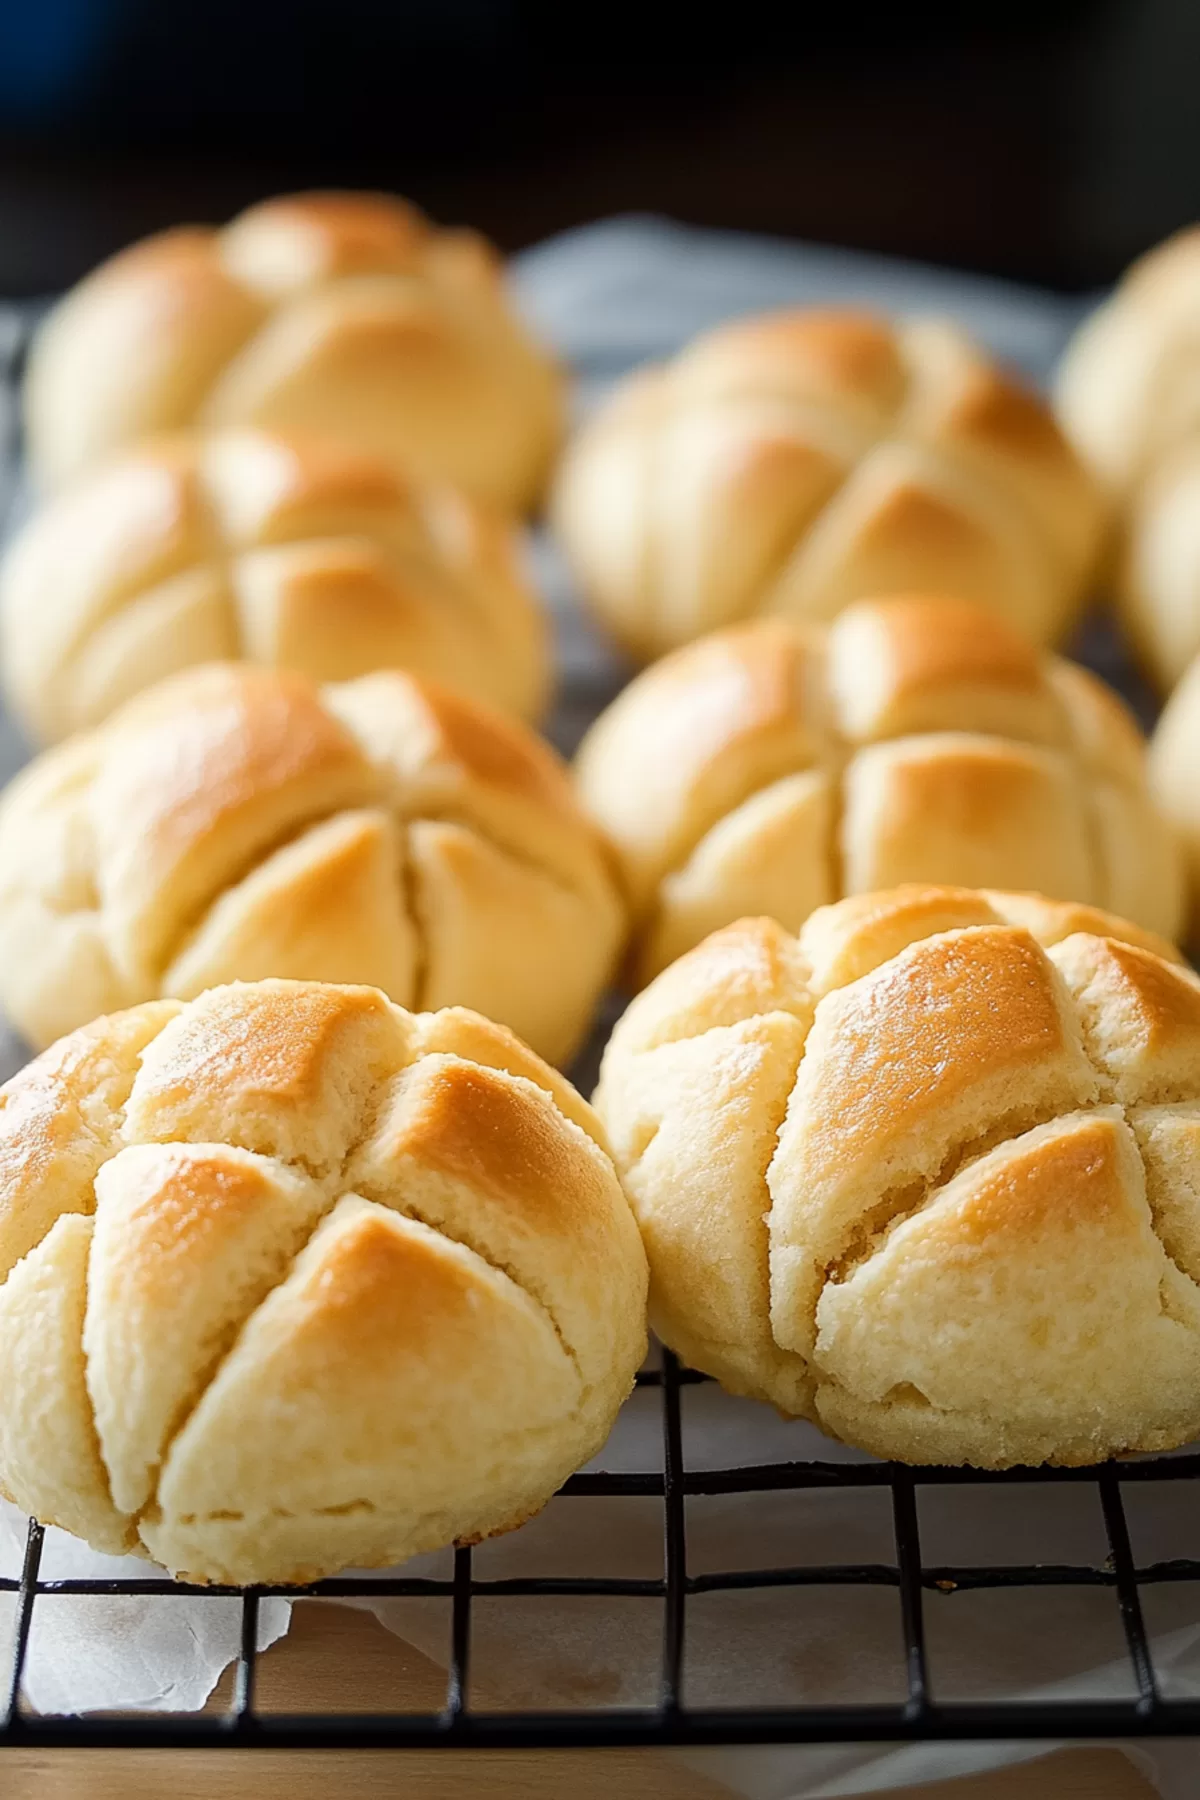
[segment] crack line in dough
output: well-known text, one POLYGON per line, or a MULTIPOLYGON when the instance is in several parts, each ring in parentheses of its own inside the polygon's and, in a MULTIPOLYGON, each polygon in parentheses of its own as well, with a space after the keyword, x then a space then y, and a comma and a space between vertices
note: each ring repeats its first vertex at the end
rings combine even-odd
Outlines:
MULTIPOLYGON (((173 1447, 260 1309, 292 1275, 297 1263, 341 1199, 354 1191, 343 1187, 350 1164, 377 1123, 385 1095, 399 1076, 423 1059, 420 1051, 380 1077, 364 1100, 358 1129, 347 1148, 340 1169, 329 1178, 325 1203, 278 1281, 231 1327, 227 1339, 206 1368, 197 1372, 197 1377, 166 1434, 151 1475, 151 1490, 145 1503, 135 1514, 120 1513, 112 1499, 110 1470, 105 1459, 87 1377, 88 1361, 81 1328, 79 1354, 84 1370, 84 1390, 88 1398, 85 1427, 96 1450, 98 1467, 102 1471, 108 1504, 116 1516, 127 1521, 131 1541, 143 1545, 138 1528, 144 1520, 158 1515, 158 1492, 162 1474, 173 1447)), ((520 1282, 504 1264, 492 1262, 466 1240, 428 1222, 412 1207, 391 1206, 388 1202, 372 1201, 364 1194, 363 1199, 420 1223, 433 1234, 458 1245, 492 1274, 510 1283, 544 1318, 580 1381, 580 1392, 573 1410, 577 1416, 583 1412, 594 1388, 583 1381, 578 1358, 547 1302, 520 1282)), ((97 1210, 95 1184, 100 1171, 126 1148, 142 1147, 144 1141, 161 1149, 187 1148, 191 1140, 143 1141, 119 1140, 91 1177, 92 1209, 86 1217, 93 1219, 97 1210)), ((137 1053, 129 1090, 119 1110, 118 1135, 144 1055, 172 1021, 164 1020, 159 1032, 137 1053)), ((323 1186, 301 1160, 255 1153, 263 1161, 302 1174, 304 1178, 323 1186)), ((450 1053, 458 1062, 486 1073, 506 1075, 505 1071, 450 1053)), ((560 1122, 571 1124, 548 1091, 531 1082, 549 1102, 560 1122)), ((82 1316, 86 1325, 90 1290, 90 1243, 82 1316)), ((316 1516, 349 1510, 345 1505, 313 1510, 316 1516)), ((238 1512, 203 1515, 212 1518, 241 1518, 238 1512)), ((557 1423, 537 1431, 560 1430, 557 1423)))
POLYGON ((953 1148, 937 1171, 927 1179, 921 1178, 885 1193, 875 1207, 860 1220, 842 1254, 826 1265, 827 1282, 822 1286, 840 1286, 884 1249, 893 1232, 937 1201, 948 1184, 984 1156, 1015 1143, 1030 1132, 1064 1119, 1088 1116, 1110 1109, 1113 1103, 1102 1101, 1071 1108, 1067 1113, 1057 1106, 1051 1109, 1013 1109, 999 1118, 989 1129, 953 1148), (876 1223, 871 1222, 881 1211, 886 1215, 876 1223), (905 1197, 916 1192, 917 1198, 907 1203, 905 1197))
MULTIPOLYGON (((567 1339, 554 1312, 545 1298, 519 1279, 511 1265, 487 1255, 467 1237, 452 1230, 447 1226, 430 1221, 410 1202, 397 1203, 389 1200, 382 1200, 368 1194, 359 1194, 363 1199, 422 1225, 435 1235, 467 1252, 494 1275, 502 1277, 542 1315, 552 1331, 566 1359, 579 1378, 580 1390, 577 1406, 581 1409, 594 1391, 594 1385, 584 1381, 576 1351, 567 1339)), ((349 1192, 361 1193, 356 1189, 349 1192)))
MULTIPOLYGON (((488 1254, 475 1242, 446 1225, 426 1217, 414 1203, 401 1194, 395 1199, 379 1197, 388 1190, 381 1183, 370 1191, 361 1183, 351 1191, 367 1200, 420 1223, 433 1233, 467 1250, 494 1272, 502 1275, 545 1315, 566 1357, 579 1377, 583 1398, 592 1390, 583 1380, 577 1352, 568 1340, 555 1311, 546 1295, 537 1291, 517 1275, 511 1265, 488 1254)), ((507 1084, 525 1083, 548 1101, 560 1123, 573 1124, 558 1108, 552 1095, 527 1078, 515 1076, 508 1071, 485 1066, 451 1051, 436 1053, 446 1056, 460 1067, 497 1077, 507 1084)), ((340 1179, 347 1179, 347 1170, 351 1160, 348 1156, 340 1179)), ((419 1061, 407 1067, 419 1067, 419 1061)))
MULTIPOLYGON (((1012 1130, 1015 1114, 1004 1115, 991 1129, 953 1150, 934 1177, 909 1183, 896 1197, 921 1189, 919 1198, 906 1209, 902 1206, 877 1226, 869 1222, 889 1202, 888 1194, 860 1221, 860 1225, 841 1257, 825 1266, 826 1279, 817 1298, 817 1306, 828 1285, 839 1285, 872 1260, 899 1226, 927 1209, 939 1196, 940 1191, 964 1169, 988 1153, 1016 1141, 1029 1131, 1070 1116, 1091 1115, 1103 1109, 1117 1111, 1132 1139, 1143 1174, 1143 1197, 1152 1231, 1166 1261, 1198 1292, 1200 1284, 1180 1266, 1163 1242, 1149 1194, 1149 1174, 1144 1149, 1129 1116, 1128 1106, 1103 1097, 1097 1104, 1073 1108, 1069 1114, 1057 1108, 1012 1130)), ((1111 1078, 1092 1055, 1086 1035, 1082 1005, 1072 989, 1066 989, 1079 1026, 1079 1038, 1083 1053, 1105 1092, 1111 1089, 1111 1078)), ((826 1377, 814 1357, 813 1370, 820 1388, 828 1383, 843 1385, 836 1378, 826 1377)), ((1160 1311, 1166 1312, 1160 1293, 1160 1311)), ((1189 1096, 1176 1104, 1189 1104, 1189 1096)))
MULTIPOLYGON (((1183 1268, 1167 1247, 1159 1230, 1158 1218, 1150 1197, 1150 1174, 1145 1149, 1127 1108, 1122 1107, 1121 1112, 1129 1130, 1143 1174, 1144 1193, 1143 1198, 1149 1215, 1152 1232, 1167 1262, 1194 1290, 1200 1293, 1200 1282, 1183 1268)), ((1162 1286, 1160 1282, 1159 1298, 1160 1312, 1182 1326, 1186 1322, 1175 1318, 1163 1301, 1162 1286)), ((1168 1104, 1189 1104, 1187 1100, 1168 1104)))
MULTIPOLYGON (((157 1507, 159 1482, 173 1446, 244 1335, 258 1311, 291 1276, 299 1260, 341 1199, 355 1196, 420 1223, 433 1234, 458 1245, 493 1274, 507 1280, 544 1317, 580 1380, 580 1392, 576 1406, 581 1412, 594 1389, 583 1381, 576 1355, 546 1302, 520 1282, 508 1267, 485 1256, 468 1241, 424 1219, 413 1207, 373 1199, 359 1190, 345 1187, 351 1162, 376 1123, 386 1092, 397 1078, 422 1059, 418 1056, 382 1077, 365 1100, 360 1130, 347 1150, 340 1170, 330 1178, 327 1199, 312 1227, 279 1279, 236 1325, 231 1339, 204 1379, 203 1373, 180 1419, 165 1439, 154 1473, 150 1497, 133 1519, 135 1527, 157 1507)), ((274 1157, 265 1159, 294 1170, 303 1166, 290 1159, 274 1157)), ((460 1057, 467 1066, 484 1068, 460 1057)))
MULTIPOLYGON (((137 1521, 117 1507, 113 1497, 111 1473, 104 1452, 88 1379, 89 1361, 84 1343, 90 1299, 91 1254, 94 1242, 95 1220, 98 1205, 95 1194, 95 1175, 92 1182, 92 1208, 89 1216, 88 1252, 84 1264, 84 1292, 78 1353, 83 1372, 83 1385, 86 1398, 86 1431, 96 1454, 97 1464, 103 1475, 105 1496, 112 1513, 124 1522, 126 1540, 137 1540, 137 1521)), ((47 1231, 38 1247, 46 1241, 47 1231)))
MULTIPOLYGON (((843 458, 827 445, 837 440, 842 422, 837 402, 815 396, 787 403, 786 410, 794 414, 796 425, 795 441, 818 451, 838 470, 832 491, 803 519, 791 540, 769 565, 767 573, 742 618, 769 616, 773 611, 771 595, 805 543, 836 510, 849 484, 877 450, 893 441, 907 397, 903 396, 880 430, 867 426, 861 435, 868 439, 858 454, 843 458), (820 442, 814 442, 824 434, 812 428, 814 421, 831 421, 834 429, 820 442)), ((740 407, 764 398, 760 393, 746 392, 727 397, 723 409, 736 413, 740 407)))
MULTIPOLYGON (((574 901, 582 898, 579 888, 533 856, 504 842, 469 817, 450 810, 413 814, 383 795, 365 795, 360 799, 317 810, 254 849, 217 891, 211 894, 181 922, 177 922, 174 936, 154 966, 153 977, 159 988, 172 964, 187 952, 208 923, 214 910, 228 894, 251 878, 266 862, 324 825, 353 813, 378 812, 398 828, 404 847, 404 875, 400 892, 403 905, 415 893, 418 876, 407 842, 413 824, 448 824, 466 831, 519 869, 537 876, 574 901)), ((419 908, 408 911, 418 939, 417 960, 423 976, 429 962, 425 928, 420 923, 419 908)), ((417 999, 412 1001, 411 1011, 423 1010, 417 999)))
POLYGON ((387 812, 378 797, 365 795, 359 800, 342 800, 334 805, 318 809, 291 823, 277 834, 255 845, 218 887, 174 922, 174 928, 165 948, 151 966, 151 977, 159 990, 170 967, 189 950, 209 921, 213 912, 225 897, 252 877, 266 862, 324 825, 350 814, 366 811, 387 812))
MULTIPOLYGON (((852 1225, 849 1238, 840 1255, 821 1264, 825 1277, 813 1306, 813 1335, 816 1342, 816 1312, 827 1286, 839 1283, 871 1260, 895 1228, 924 1209, 934 1195, 973 1160, 1019 1138, 1027 1132, 1066 1116, 1057 1105, 1052 1111, 1012 1109, 1001 1116, 986 1130, 951 1148, 932 1177, 918 1177, 882 1193, 876 1203, 852 1225)), ((1113 1104, 1102 1097, 1109 1081, 1088 1053, 1080 1010, 1076 999, 1048 957, 1045 945, 1037 948, 1067 993, 1077 1026, 1081 1052, 1101 1084, 1102 1098, 1096 1103, 1070 1108, 1071 1113, 1092 1112, 1100 1105, 1113 1104)), ((788 1112, 800 1079, 811 1031, 806 1037, 788 1101, 788 1112)), ((952 933, 942 932, 920 941, 927 943, 952 933)), ((821 1373, 815 1358, 811 1365, 815 1377, 821 1373)), ((837 992, 854 983, 843 983, 827 992, 837 992)))
MULTIPOLYGON (((136 1529, 148 1515, 157 1511, 161 1478, 173 1448, 227 1362, 236 1350, 248 1327, 261 1308, 294 1271, 297 1262, 327 1219, 341 1196, 334 1194, 328 1197, 280 1278, 256 1301, 251 1302, 249 1309, 239 1320, 231 1322, 220 1338, 207 1365, 195 1371, 192 1386, 183 1398, 164 1436, 157 1460, 149 1472, 149 1492, 145 1502, 131 1518, 136 1529)), ((284 1167, 290 1166, 282 1159, 268 1158, 284 1167)))
MULTIPOLYGON (((206 1369, 196 1371, 192 1386, 182 1400, 174 1421, 167 1431, 152 1472, 149 1498, 133 1517, 135 1527, 157 1503, 159 1482, 172 1448, 261 1306, 290 1276, 298 1260, 344 1194, 347 1167, 376 1124, 385 1094, 392 1084, 415 1059, 411 1057, 381 1076, 364 1097, 357 1129, 347 1147, 340 1169, 321 1178, 302 1159, 248 1152, 267 1163, 290 1171, 325 1191, 325 1203, 279 1279, 259 1301, 251 1303, 249 1311, 228 1327, 223 1348, 218 1348, 206 1369)), ((169 1140, 162 1148, 186 1147, 190 1140, 169 1140)))
POLYGON ((402 825, 427 824, 454 826, 469 834, 524 872, 542 877, 546 883, 572 899, 581 899, 581 889, 548 861, 537 856, 536 851, 527 844, 514 841, 508 834, 496 831, 491 821, 485 823, 472 817, 468 809, 460 810, 448 807, 413 813, 398 810, 396 816, 402 825))
POLYGON ((431 961, 428 929, 422 913, 418 875, 413 854, 411 835, 412 821, 397 820, 398 842, 398 855, 396 871, 397 893, 401 911, 407 920, 413 940, 413 963, 410 988, 410 1010, 415 1014, 425 1011, 425 997, 429 983, 431 961))

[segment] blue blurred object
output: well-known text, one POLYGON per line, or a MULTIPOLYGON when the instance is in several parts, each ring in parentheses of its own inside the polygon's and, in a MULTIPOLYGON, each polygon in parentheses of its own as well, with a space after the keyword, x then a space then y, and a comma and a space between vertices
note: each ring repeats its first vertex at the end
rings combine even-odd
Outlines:
POLYGON ((475 63, 504 51, 514 32, 513 0, 339 0, 335 8, 325 0, 0 0, 0 126, 98 129, 118 136, 141 120, 219 130, 223 114, 303 117, 307 86, 317 69, 326 99, 346 83, 366 87, 414 57, 437 58, 441 66, 475 63), (236 36, 239 57, 227 53, 236 36))
POLYGON ((51 122, 77 92, 94 59, 96 46, 110 30, 114 8, 101 0, 0 0, 0 112, 17 122, 35 124, 51 122))

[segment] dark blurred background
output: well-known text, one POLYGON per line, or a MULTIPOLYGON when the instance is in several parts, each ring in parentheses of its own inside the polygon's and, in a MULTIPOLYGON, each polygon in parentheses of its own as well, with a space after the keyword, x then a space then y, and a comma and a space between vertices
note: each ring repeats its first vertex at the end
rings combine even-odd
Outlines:
POLYGON ((1200 0, 1043 0, 1043 4, 875 5, 849 0, 786 9, 752 0, 686 8, 610 0, 598 7, 534 0, 0 0, 0 295, 50 292, 129 239, 179 219, 220 220, 263 194, 305 185, 366 185, 403 191, 445 222, 474 222, 511 251, 570 225, 630 209, 901 254, 1076 289, 1110 280, 1136 252, 1200 213, 1200 0))

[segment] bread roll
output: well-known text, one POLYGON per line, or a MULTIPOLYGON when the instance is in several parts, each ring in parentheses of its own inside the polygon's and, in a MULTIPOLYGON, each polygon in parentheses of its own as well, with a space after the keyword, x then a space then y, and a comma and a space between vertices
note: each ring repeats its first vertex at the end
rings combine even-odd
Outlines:
POLYGON ((818 906, 846 895, 915 880, 1024 887, 1113 908, 1170 937, 1182 923, 1183 873, 1177 844, 1146 792, 1142 738, 1124 705, 1088 671, 1034 649, 985 608, 924 596, 895 596, 850 605, 829 629, 777 619, 731 628, 676 652, 640 675, 597 721, 581 748, 576 772, 582 799, 615 846, 635 926, 634 974, 643 982, 714 929, 746 913, 769 913, 793 931, 818 906))
POLYGON ((187 999, 216 984, 274 976, 369 983, 417 1010, 467 1003, 511 1026, 551 1060, 565 1059, 583 1036, 623 938, 623 913, 598 840, 582 815, 557 756, 528 730, 447 690, 392 671, 321 689, 297 674, 220 663, 185 672, 139 695, 94 732, 69 739, 22 770, 0 802, 0 1001, 17 1027, 38 1047, 95 1016, 166 994, 187 999))
POLYGON ((159 234, 121 252, 85 279, 54 309, 34 344, 26 391, 26 435, 33 470, 42 485, 55 485, 116 449, 149 434, 202 423, 330 433, 426 475, 455 483, 477 497, 515 508, 529 507, 540 493, 561 428, 562 382, 546 353, 532 342, 508 306, 495 253, 472 232, 437 230, 405 202, 385 195, 313 193, 275 199, 251 208, 223 230, 189 226, 159 234))
POLYGON ((1149 760, 1150 785, 1156 804, 1175 831, 1183 849, 1189 894, 1187 942, 1200 948, 1200 657, 1196 658, 1168 701, 1151 740, 1149 760))
POLYGON ((1200 983, 1166 943, 1094 909, 990 892, 908 886, 819 909, 795 939, 770 919, 746 919, 715 934, 660 976, 618 1023, 605 1055, 596 1103, 643 1232, 651 1269, 651 1323, 690 1364, 874 1454, 916 1463, 1077 1464, 1176 1446, 1200 1434, 1200 983))
POLYGON ((950 324, 934 321, 897 324, 851 311, 787 310, 724 326, 698 339, 671 363, 629 377, 569 448, 553 501, 558 530, 583 592, 630 655, 645 661, 708 630, 765 612, 823 621, 862 595, 916 587, 983 602, 1039 643, 1059 638, 1074 621, 1094 561, 1102 520, 1100 496, 1038 396, 999 369, 950 324))
POLYGON ((459 1009, 412 1016, 371 988, 271 981, 213 989, 191 1004, 158 1000, 97 1021, 61 1040, 0 1092, 0 1489, 21 1508, 107 1552, 138 1551, 197 1581, 307 1583, 350 1565, 378 1566, 520 1525, 603 1443, 645 1350, 645 1260, 594 1114, 573 1089, 504 1029, 459 1009))
POLYGON ((1193 658, 1200 653, 1200 429, 1193 446, 1178 451, 1150 474, 1131 499, 1114 565, 1116 598, 1120 618, 1141 668, 1160 692, 1169 693, 1181 678, 1193 658))
POLYGON ((83 477, 41 509, 17 537, 0 570, 0 635, 7 697, 31 736, 47 742, 98 724, 123 700, 171 672, 214 658, 240 658, 299 669, 317 679, 342 679, 398 665, 530 718, 542 710, 549 683, 548 629, 521 565, 519 538, 503 517, 447 488, 405 477, 381 458, 324 443, 246 430, 151 441, 83 477))
POLYGON ((1083 323, 1063 359, 1056 385, 1057 409, 1071 439, 1113 490, 1128 495, 1148 473, 1175 450, 1200 438, 1200 225, 1174 235, 1132 265, 1112 297, 1083 323))
POLYGON ((1124 623, 1146 672, 1161 689, 1170 690, 1200 646, 1200 299, 1200 226, 1172 237, 1133 265, 1111 298, 1080 328, 1064 359, 1057 384, 1058 409, 1069 436, 1118 501, 1121 517, 1120 541, 1113 562, 1115 592, 1124 623))

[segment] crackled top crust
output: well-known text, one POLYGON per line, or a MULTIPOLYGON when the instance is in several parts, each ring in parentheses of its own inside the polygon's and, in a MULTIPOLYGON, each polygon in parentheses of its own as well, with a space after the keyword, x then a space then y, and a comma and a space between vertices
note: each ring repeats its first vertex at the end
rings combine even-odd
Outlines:
POLYGON ((185 672, 134 698, 96 732, 69 740, 22 771, 0 804, 0 995, 13 1022, 38 1045, 94 1016, 165 993, 187 998, 223 981, 276 976, 369 982, 415 1008, 469 1002, 510 1024, 554 1060, 567 1056, 583 1033, 619 946, 623 917, 601 850, 555 754, 524 727, 439 686, 391 671, 320 689, 298 674, 218 663, 185 672))
POLYGON ((374 989, 271 982, 214 989, 192 1003, 158 1001, 96 1022, 60 1042, 0 1090, 0 1489, 30 1511, 108 1550, 138 1549, 203 1579, 305 1580, 349 1563, 388 1563, 427 1547, 520 1522, 600 1442, 644 1352, 644 1257, 594 1115, 573 1089, 506 1030, 461 1009, 409 1015, 374 989))
POLYGON ((222 230, 189 226, 163 232, 116 255, 86 278, 52 312, 34 344, 26 391, 27 442, 35 474, 51 486, 149 434, 191 426, 248 425, 331 434, 506 506, 526 508, 540 492, 561 426, 562 378, 509 309, 495 252, 476 233, 438 230, 405 202, 387 195, 316 193, 282 197, 252 207, 222 230))
POLYGON ((346 679, 393 665, 452 683, 462 691, 531 718, 544 704, 549 677, 546 626, 522 568, 518 536, 502 515, 443 486, 406 476, 376 455, 312 438, 245 429, 159 438, 126 452, 47 502, 16 537, 0 570, 0 624, 6 692, 29 734, 44 742, 97 725, 132 694, 173 672, 206 660, 236 658, 294 668, 322 680, 346 679))
POLYGON ((900 323, 852 310, 790 309, 720 326, 697 339, 670 363, 629 376, 571 444, 556 483, 554 513, 565 547, 589 599, 628 652, 644 662, 707 630, 766 612, 825 621, 862 594, 912 588, 961 595, 991 607, 1037 642, 1053 641, 1072 623, 1096 558, 1104 519, 1100 493, 1039 396, 997 366, 949 323, 930 319, 900 323))
POLYGON ((594 723, 575 765, 582 798, 615 847, 637 930, 637 973, 645 981, 712 930, 744 914, 766 912, 793 930, 821 903, 910 880, 1028 888, 1105 907, 1173 938, 1182 923, 1184 879, 1178 845, 1148 795, 1143 740, 1129 709, 1088 670, 1037 650, 987 610, 964 601, 915 593, 857 601, 826 628, 776 619, 730 628, 678 650, 638 676, 594 723))
POLYGON ((888 1457, 983 1464, 1078 1462, 1184 1442, 1200 1427, 1200 983, 1169 945, 1114 917, 1029 896, 908 886, 820 909, 794 939, 770 919, 747 919, 716 933, 665 972, 632 1005, 609 1041, 596 1100, 651 1257, 652 1317, 668 1343, 734 1388, 819 1420, 836 1434, 888 1457))

